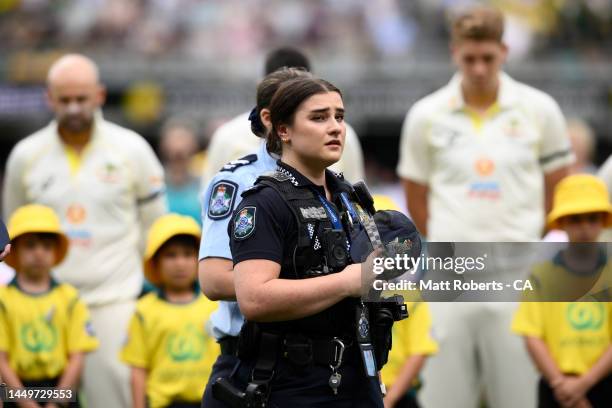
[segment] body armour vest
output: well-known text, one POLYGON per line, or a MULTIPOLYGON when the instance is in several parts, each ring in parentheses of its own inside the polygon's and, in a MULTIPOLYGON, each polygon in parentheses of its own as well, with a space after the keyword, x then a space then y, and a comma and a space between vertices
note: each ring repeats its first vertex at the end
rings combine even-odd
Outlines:
MULTIPOLYGON (((289 246, 290 250, 284 253, 279 277, 283 279, 306 279, 338 272, 353 263, 350 253, 351 237, 359 233, 365 233, 361 224, 357 221, 351 225, 346 221, 348 209, 347 205, 355 206, 356 199, 351 185, 341 179, 337 179, 338 190, 333 192, 338 199, 334 203, 339 211, 336 215, 342 219, 343 230, 334 229, 330 216, 318 195, 310 186, 295 187, 286 175, 280 172, 274 172, 259 177, 253 188, 244 192, 243 197, 265 188, 273 188, 291 210, 296 223, 297 232, 295 242, 291 242, 289 246), (343 193, 349 203, 344 203, 339 194, 343 193)), ((257 323, 261 330, 282 333, 297 333, 309 336, 334 336, 353 339, 355 331, 355 314, 361 299, 355 298, 346 298, 332 306, 314 315, 300 319, 283 322, 257 323)))

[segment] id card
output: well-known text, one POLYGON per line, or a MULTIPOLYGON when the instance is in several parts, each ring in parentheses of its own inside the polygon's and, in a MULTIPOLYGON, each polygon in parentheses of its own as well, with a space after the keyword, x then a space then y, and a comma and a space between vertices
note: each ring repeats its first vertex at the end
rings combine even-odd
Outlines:
POLYGON ((357 338, 361 356, 363 361, 366 374, 369 377, 377 377, 377 369, 374 354, 374 348, 371 342, 369 319, 368 318, 367 308, 362 304, 357 313, 357 338))

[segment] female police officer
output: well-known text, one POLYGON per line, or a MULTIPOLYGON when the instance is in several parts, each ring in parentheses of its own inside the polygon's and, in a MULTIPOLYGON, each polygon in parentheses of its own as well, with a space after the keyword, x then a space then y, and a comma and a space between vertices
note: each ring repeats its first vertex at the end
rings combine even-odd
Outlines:
POLYGON ((228 228, 234 267, 236 296, 241 310, 247 320, 241 332, 238 354, 242 363, 233 376, 233 385, 224 380, 217 384, 215 396, 235 406, 287 406, 382 407, 382 397, 378 386, 371 348, 367 348, 368 324, 359 299, 362 286, 362 264, 351 264, 349 252, 351 229, 359 227, 358 214, 363 212, 350 185, 326 168, 341 158, 345 136, 344 109, 340 90, 322 79, 298 78, 283 83, 273 96, 269 111, 272 127, 267 140, 268 150, 281 155, 276 172, 260 177, 253 188, 245 192, 228 228))
MULTIPOLYGON (((257 177, 276 168, 276 159, 266 149, 263 139, 260 148, 254 153, 227 164, 212 178, 203 197, 203 232, 200 250, 200 281, 204 294, 212 300, 220 300, 219 307, 211 317, 211 326, 213 334, 221 346, 221 353, 213 366, 210 378, 206 387, 202 402, 203 407, 212 408, 226 405, 214 398, 211 389, 212 385, 217 378, 229 376, 238 361, 236 355, 237 337, 244 320, 235 299, 231 254, 227 232, 228 222, 235 207, 240 200, 242 192, 253 185, 257 177)), ((293 68, 282 68, 266 76, 257 87, 257 107, 251 114, 252 132, 259 137, 265 138, 268 131, 265 126, 270 124, 266 116, 263 121, 259 117, 261 110, 269 107, 272 97, 282 82, 302 76, 310 76, 308 72, 293 68)))

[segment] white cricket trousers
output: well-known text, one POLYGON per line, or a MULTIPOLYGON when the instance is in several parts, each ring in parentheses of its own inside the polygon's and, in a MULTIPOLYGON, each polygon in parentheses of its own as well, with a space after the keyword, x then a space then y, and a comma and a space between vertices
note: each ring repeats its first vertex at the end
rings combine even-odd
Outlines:
POLYGON ((100 348, 86 356, 82 382, 86 400, 87 408, 106 408, 110 407, 123 408, 130 408, 132 404, 130 382, 130 368, 119 360, 119 354, 124 341, 127 335, 128 325, 135 308, 136 300, 97 306, 89 306, 93 328, 100 342, 100 348))
POLYGON ((522 338, 512 333, 510 329, 513 314, 519 304, 513 303, 445 303, 429 302, 432 318, 432 334, 439 344, 439 352, 428 359, 422 374, 423 388, 418 395, 423 408, 477 408, 480 399, 483 394, 490 408, 531 408, 536 406, 538 376, 534 366, 530 360, 522 338))

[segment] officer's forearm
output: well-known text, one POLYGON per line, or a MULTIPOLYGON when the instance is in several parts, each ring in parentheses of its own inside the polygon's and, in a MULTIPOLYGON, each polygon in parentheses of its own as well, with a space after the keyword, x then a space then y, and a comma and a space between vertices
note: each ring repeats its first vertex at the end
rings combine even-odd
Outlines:
MULTIPOLYGON (((240 263, 235 266, 236 293, 240 309, 245 317, 249 320, 262 322, 292 320, 309 316, 325 310, 345 298, 351 295, 351 288, 347 281, 347 275, 343 272, 307 279, 296 280, 278 279, 280 265, 264 260, 252 260, 240 263), (270 264, 276 265, 276 270, 270 270, 270 264)), ((360 268, 359 264, 350 267, 360 268)))
POLYGON ((200 260, 198 269, 200 286, 203 293, 206 297, 213 301, 224 300, 229 300, 233 301, 236 299, 233 270, 233 264, 231 260, 223 258, 210 257, 200 260))

